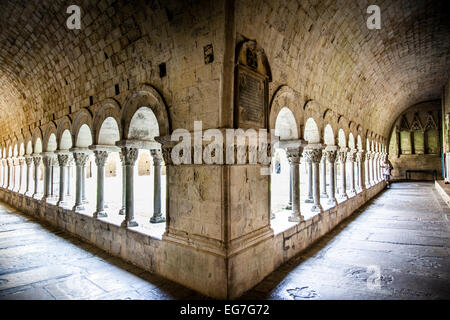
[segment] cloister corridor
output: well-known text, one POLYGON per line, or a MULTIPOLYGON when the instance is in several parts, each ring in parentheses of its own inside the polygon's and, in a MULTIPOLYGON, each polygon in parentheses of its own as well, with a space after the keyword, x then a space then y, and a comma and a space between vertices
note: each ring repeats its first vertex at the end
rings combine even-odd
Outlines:
MULTIPOLYGON (((450 210, 437 193, 432 182, 405 182, 393 184, 392 188, 381 193, 304 252, 290 260, 272 273, 259 284, 243 295, 241 299, 398 299, 450 299, 450 210)), ((182 299, 199 300, 207 298, 191 290, 131 265, 69 235, 39 222, 1 203, 0 215, 0 299, 182 299)))

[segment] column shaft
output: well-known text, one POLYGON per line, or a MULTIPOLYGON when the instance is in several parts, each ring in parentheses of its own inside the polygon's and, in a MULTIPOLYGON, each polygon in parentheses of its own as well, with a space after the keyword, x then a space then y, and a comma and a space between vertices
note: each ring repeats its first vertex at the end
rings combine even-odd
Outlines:
POLYGON ((154 202, 153 215, 150 220, 151 223, 155 223, 164 222, 165 218, 162 216, 161 203, 161 169, 162 155, 159 150, 151 150, 151 154, 153 158, 154 170, 154 202))

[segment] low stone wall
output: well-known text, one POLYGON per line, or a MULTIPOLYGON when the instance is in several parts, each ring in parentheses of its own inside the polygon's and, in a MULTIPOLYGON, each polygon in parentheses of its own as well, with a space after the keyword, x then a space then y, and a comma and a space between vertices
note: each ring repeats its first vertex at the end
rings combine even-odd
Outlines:
POLYGON ((435 183, 435 187, 438 192, 446 204, 450 207, 450 185, 446 184, 445 184, 444 180, 436 180, 435 183))
POLYGON ((123 228, 106 220, 96 219, 90 216, 55 206, 6 189, 0 189, 0 200, 35 218, 45 221, 82 239, 96 246, 137 266, 207 295, 214 298, 236 298, 257 284, 279 266, 309 246, 336 226, 384 188, 384 181, 341 203, 337 206, 298 224, 287 230, 264 240, 229 257, 222 256, 203 250, 164 240, 160 240, 134 230, 123 228))
POLYGON ((339 204, 335 207, 329 209, 284 231, 238 255, 230 258, 229 267, 230 265, 230 296, 237 297, 257 284, 273 271, 280 266, 310 246, 316 241, 334 228, 342 221, 383 190, 386 182, 382 181, 376 185, 339 204))

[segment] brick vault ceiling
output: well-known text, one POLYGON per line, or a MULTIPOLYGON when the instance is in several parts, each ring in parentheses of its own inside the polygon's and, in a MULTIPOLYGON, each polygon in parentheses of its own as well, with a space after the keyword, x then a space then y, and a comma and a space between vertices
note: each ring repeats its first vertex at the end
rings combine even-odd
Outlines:
MULTIPOLYGON (((287 83, 309 98, 314 99, 386 137, 395 118, 410 105, 423 101, 440 98, 443 85, 449 77, 450 55, 450 17, 444 1, 408 1, 402 0, 378 1, 382 15, 382 29, 375 31, 365 28, 367 1, 283 1, 244 0, 235 2, 237 31, 251 38, 256 38, 265 49, 270 61, 275 83, 287 83)), ((164 15, 164 6, 153 2, 144 9, 120 2, 109 7, 103 2, 84 1, 82 5, 90 13, 84 18, 91 26, 78 31, 69 31, 64 27, 67 16, 65 11, 70 1, 48 1, 0 0, 0 137, 25 128, 56 113, 57 117, 65 114, 69 105, 82 105, 95 88, 103 82, 120 77, 121 69, 113 66, 101 75, 93 67, 104 60, 104 47, 122 36, 124 28, 135 40, 146 32, 151 41, 151 25, 154 21, 146 16, 164 15), (122 32, 113 32, 119 28, 122 32)))

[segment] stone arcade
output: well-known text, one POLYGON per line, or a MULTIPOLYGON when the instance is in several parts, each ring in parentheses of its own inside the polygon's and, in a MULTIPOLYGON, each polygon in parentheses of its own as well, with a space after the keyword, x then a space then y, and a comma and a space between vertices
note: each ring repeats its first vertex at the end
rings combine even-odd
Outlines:
MULTIPOLYGON (((237 298, 262 281, 265 277, 326 234, 385 188, 381 166, 387 158, 394 164, 394 178, 402 178, 406 170, 426 167, 442 173, 440 153, 450 154, 448 129, 449 99, 450 30, 448 12, 443 9, 445 1, 418 1, 404 9, 398 0, 381 4, 381 30, 369 30, 366 25, 368 1, 345 1, 340 5, 323 1, 264 1, 236 0, 168 2, 83 1, 80 31, 65 28, 66 7, 58 1, 30 1, 22 4, 9 0, 0 5, 0 182, 0 200, 40 220, 45 221, 135 265, 214 298, 237 298), (195 161, 211 142, 190 143, 190 164, 173 163, 172 152, 177 143, 171 139, 177 128, 201 137, 207 130, 250 129, 274 132, 280 143, 266 142, 271 164, 252 161, 253 149, 231 149, 242 162, 218 164, 195 161), (202 129, 197 133, 194 122, 201 121, 202 129), (276 173, 276 165, 281 163, 281 173, 276 173)), ((223 142, 218 146, 226 159, 227 147, 223 142)))

